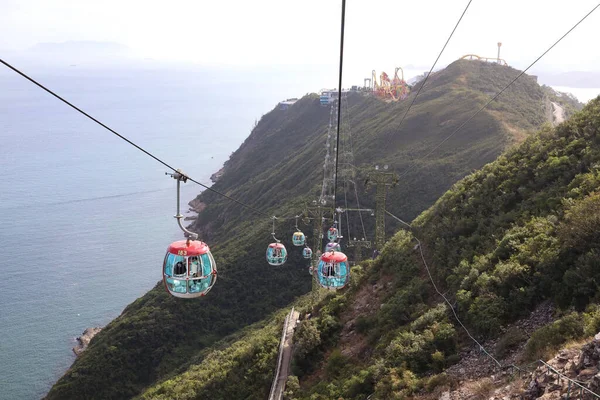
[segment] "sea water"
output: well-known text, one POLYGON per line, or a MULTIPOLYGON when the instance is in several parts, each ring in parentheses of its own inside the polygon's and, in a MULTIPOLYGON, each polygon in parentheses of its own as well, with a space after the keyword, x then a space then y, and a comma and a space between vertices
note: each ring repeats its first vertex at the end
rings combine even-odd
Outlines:
POLYGON ((600 88, 577 88, 561 86, 551 86, 556 90, 561 92, 565 92, 573 94, 580 102, 585 103, 595 98, 600 95, 600 88))
MULTIPOLYGON (((120 313, 124 307, 153 287, 161 278, 161 263, 169 242, 183 238, 175 222, 175 181, 164 174, 168 169, 7 69, 0 71, 0 273, 0 399, 39 399, 75 360, 72 351, 76 338, 88 327, 104 326, 120 313)), ((297 76, 249 73, 244 71, 224 71, 185 67, 107 67, 100 69, 75 67, 45 68, 33 65, 26 70, 42 83, 168 163, 202 182, 210 183, 209 178, 248 135, 256 119, 287 97, 300 96, 309 90, 297 76)), ((183 184, 182 208, 188 210, 187 203, 203 189, 192 183, 183 184)))

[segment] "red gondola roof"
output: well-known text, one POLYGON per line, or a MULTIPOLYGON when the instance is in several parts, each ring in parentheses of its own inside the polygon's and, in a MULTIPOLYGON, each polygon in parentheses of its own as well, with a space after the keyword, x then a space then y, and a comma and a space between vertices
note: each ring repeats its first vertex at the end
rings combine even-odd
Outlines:
POLYGON ((210 250, 207 244, 203 242, 196 240, 190 240, 189 242, 186 240, 182 240, 171 243, 168 249, 168 252, 175 255, 192 256, 202 255, 208 253, 210 250))
POLYGON ((347 261, 347 257, 344 253, 340 252, 332 251, 331 252, 327 252, 322 254, 320 258, 321 261, 328 262, 345 262, 347 261))
POLYGON ((281 249, 285 249, 285 246, 283 244, 279 243, 271 243, 270 245, 269 243, 269 248, 281 249))

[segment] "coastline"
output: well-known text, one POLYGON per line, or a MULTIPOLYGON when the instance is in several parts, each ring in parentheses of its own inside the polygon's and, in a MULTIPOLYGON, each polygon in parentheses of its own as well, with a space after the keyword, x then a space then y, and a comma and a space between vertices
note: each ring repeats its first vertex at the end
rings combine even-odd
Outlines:
MULTIPOLYGON (((196 215, 186 216, 185 220, 189 221, 196 220, 199 213, 201 213, 206 207, 206 203, 202 202, 198 198, 202 192, 200 194, 190 201, 188 203, 189 207, 188 213, 196 213, 196 215)), ((225 168, 225 162, 219 170, 214 173, 210 176, 210 179, 213 184, 217 183, 219 179, 223 176, 225 168)))
POLYGON ((77 343, 72 349, 75 355, 78 357, 86 350, 89 345, 90 341, 104 328, 100 327, 93 327, 85 329, 81 336, 77 337, 76 340, 77 343))
POLYGON ((214 184, 223 176, 225 167, 224 164, 217 172, 213 173, 210 177, 210 179, 213 183, 214 184))

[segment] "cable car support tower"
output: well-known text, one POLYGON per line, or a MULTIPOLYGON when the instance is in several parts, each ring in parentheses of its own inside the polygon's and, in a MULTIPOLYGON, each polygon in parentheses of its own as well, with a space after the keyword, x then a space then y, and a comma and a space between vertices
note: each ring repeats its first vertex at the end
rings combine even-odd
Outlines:
MULTIPOLYGON (((376 237, 375 241, 376 249, 380 251, 385 243, 385 220, 387 187, 394 186, 398 183, 399 178, 396 173, 388 172, 379 172, 379 167, 376 165, 376 172, 369 174, 366 185, 368 189, 373 183, 376 187, 376 237)), ((387 171, 387 165, 383 167, 387 171)))
POLYGON ((345 208, 339 211, 345 214, 348 237, 347 245, 354 248, 354 253, 353 260, 355 264, 359 263, 362 259, 362 248, 372 248, 372 241, 368 241, 363 218, 362 213, 367 212, 373 215, 373 210, 369 209, 361 209, 356 182, 356 168, 354 164, 353 143, 352 133, 350 123, 350 115, 348 99, 347 93, 341 98, 343 116, 341 125, 342 129, 340 133, 341 137, 340 144, 340 161, 339 166, 340 178, 343 182, 344 188, 344 198, 345 208), (360 239, 351 234, 351 228, 349 216, 348 212, 358 212, 360 223, 362 230, 362 235, 358 235, 360 239), (348 208, 348 197, 352 197, 354 193, 356 208, 348 208))
MULTIPOLYGON (((342 215, 345 215, 347 234, 347 245, 354 248, 354 262, 359 263, 362 258, 362 248, 372 248, 372 242, 367 239, 362 212, 373 214, 373 209, 361 209, 356 182, 356 168, 354 164, 353 143, 349 115, 348 93, 343 93, 341 98, 335 99, 331 105, 329 122, 325 145, 324 176, 321 188, 321 193, 318 201, 313 201, 313 205, 307 208, 307 216, 314 218, 313 245, 315 249, 321 249, 323 245, 323 227, 325 216, 332 215, 341 235, 342 233, 342 215), (336 160, 339 166, 338 171, 338 179, 343 183, 345 208, 335 208, 334 189, 336 178, 335 174, 336 168, 336 160), (358 238, 350 232, 351 226, 348 212, 358 212, 362 231, 358 238), (338 107, 342 107, 340 115, 344 114, 340 122, 340 150, 337 149, 337 138, 332 129, 337 124, 338 107), (348 207, 348 197, 355 197, 356 208, 348 207), (338 154, 339 160, 335 159, 338 154)), ((313 253, 316 260, 320 255, 320 250, 313 253)))

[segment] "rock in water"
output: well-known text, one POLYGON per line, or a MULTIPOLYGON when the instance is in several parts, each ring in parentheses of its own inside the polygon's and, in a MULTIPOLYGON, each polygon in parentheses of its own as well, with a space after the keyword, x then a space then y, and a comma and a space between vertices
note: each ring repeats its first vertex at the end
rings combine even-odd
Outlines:
POLYGON ((73 346, 73 352, 78 356, 88 347, 89 343, 94 336, 103 329, 99 327, 94 327, 92 328, 87 328, 80 337, 77 337, 76 339, 78 343, 74 348, 73 346))

